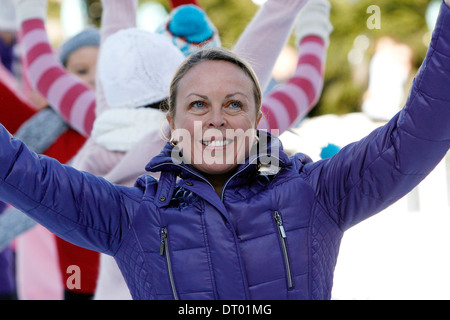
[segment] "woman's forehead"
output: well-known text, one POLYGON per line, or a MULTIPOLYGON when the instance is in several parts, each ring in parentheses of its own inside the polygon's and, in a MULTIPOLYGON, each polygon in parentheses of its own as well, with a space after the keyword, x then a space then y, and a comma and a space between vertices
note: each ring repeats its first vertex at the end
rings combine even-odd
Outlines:
POLYGON ((180 91, 200 90, 202 92, 206 92, 209 90, 216 90, 221 89, 225 92, 230 89, 233 92, 238 92, 249 94, 253 92, 253 82, 246 72, 242 70, 239 66, 227 61, 203 61, 190 69, 180 81, 179 86, 180 91))

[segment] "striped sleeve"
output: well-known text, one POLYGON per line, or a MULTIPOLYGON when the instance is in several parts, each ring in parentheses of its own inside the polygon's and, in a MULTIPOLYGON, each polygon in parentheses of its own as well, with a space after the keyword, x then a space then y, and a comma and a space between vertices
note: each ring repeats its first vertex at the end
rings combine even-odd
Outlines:
POLYGON ((288 81, 277 87, 264 97, 262 104, 262 109, 263 116, 258 127, 260 129, 271 130, 278 129, 280 134, 288 129, 300 118, 305 116, 315 105, 319 99, 323 87, 324 75, 324 68, 327 48, 322 38, 311 35, 303 38, 299 46, 298 61, 294 75, 288 81))
POLYGON ((46 31, 44 21, 40 19, 30 19, 23 22, 21 26, 21 49, 27 65, 27 71, 31 86, 46 98, 50 106, 58 112, 76 131, 85 136, 90 135, 95 117, 95 91, 90 88, 75 77, 67 72, 59 61, 54 53, 49 41, 46 31))

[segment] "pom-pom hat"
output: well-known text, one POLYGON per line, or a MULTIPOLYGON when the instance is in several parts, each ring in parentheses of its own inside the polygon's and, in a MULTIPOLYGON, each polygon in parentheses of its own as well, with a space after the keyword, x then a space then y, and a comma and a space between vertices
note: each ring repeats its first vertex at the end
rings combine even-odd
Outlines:
POLYGON ((196 5, 188 4, 190 5, 182 5, 172 10, 166 22, 163 23, 157 30, 157 32, 169 37, 175 46, 177 46, 186 57, 202 48, 213 47, 220 47, 221 43, 219 35, 217 30, 204 11, 196 5))
POLYGON ((98 65, 99 75, 105 95, 107 104, 112 108, 131 108, 142 107, 166 99, 169 95, 170 84, 176 70, 185 58, 179 49, 165 36, 136 28, 129 28, 117 32, 108 37, 102 45, 98 65))

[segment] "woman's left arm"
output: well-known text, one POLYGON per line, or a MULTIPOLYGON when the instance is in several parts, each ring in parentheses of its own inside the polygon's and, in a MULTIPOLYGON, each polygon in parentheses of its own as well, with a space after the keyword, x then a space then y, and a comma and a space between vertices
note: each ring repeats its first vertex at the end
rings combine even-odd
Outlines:
POLYGON ((448 5, 450 1, 446 0, 442 5, 427 55, 415 79, 405 107, 389 122, 358 142, 348 145, 330 159, 306 165, 301 174, 305 174, 313 187, 317 185, 316 194, 321 205, 340 226, 344 230, 389 206, 408 193, 429 174, 448 152, 450 145, 450 92, 447 87, 450 82, 450 9, 448 5))

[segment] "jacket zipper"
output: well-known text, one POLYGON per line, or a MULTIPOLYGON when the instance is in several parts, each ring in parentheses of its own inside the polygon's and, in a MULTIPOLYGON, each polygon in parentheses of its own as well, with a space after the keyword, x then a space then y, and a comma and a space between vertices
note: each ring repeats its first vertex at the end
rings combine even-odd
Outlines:
POLYGON ((168 273, 173 296, 175 300, 179 300, 178 297, 173 277, 172 265, 171 262, 169 249, 168 242, 168 234, 167 229, 165 226, 161 231, 161 239, 160 254, 161 256, 165 255, 167 268, 168 273))
MULTIPOLYGON (((177 294, 173 277, 171 264, 168 247, 167 234, 167 228, 163 228, 161 232, 161 241, 160 254, 162 255, 166 254, 166 259, 170 282, 172 289, 173 295, 175 300, 178 300, 178 296, 177 294)), ((281 241, 283 245, 283 250, 286 262, 286 267, 288 274, 288 279, 289 289, 293 289, 293 284, 287 252, 286 242, 283 237, 281 241)), ((214 188, 210 182, 193 171, 186 168, 180 165, 172 163, 163 163, 153 167, 155 168, 167 164, 174 165, 183 169, 189 172, 204 181, 208 184, 214 189, 214 188)), ((223 203, 223 198, 225 189, 230 181, 241 172, 247 168, 252 164, 248 163, 244 168, 237 172, 231 177, 228 179, 222 188, 221 196, 220 198, 223 203)), ((267 155, 265 154, 263 155, 259 155, 255 160, 261 157, 267 155)), ((236 246, 237 246, 237 241, 236 236, 234 233, 236 246)), ((283 162, 282 160, 278 158, 279 162, 283 162)), ((281 226, 284 233, 284 227, 281 226)))
POLYGON ((283 223, 281 216, 278 211, 274 211, 274 218, 276 222, 278 230, 280 240, 282 247, 283 255, 285 263, 286 272, 288 284, 288 289, 291 290, 293 289, 293 281, 290 263, 287 247, 287 241, 286 243, 287 236, 284 228, 283 223))
MULTIPOLYGON (((249 163, 243 168, 239 171, 232 175, 226 182, 222 188, 221 196, 220 198, 223 203, 223 201, 224 193, 225 189, 230 181, 236 176, 248 168, 251 164, 252 163, 249 163)), ((258 156, 254 161, 258 160, 261 157, 266 155, 268 154, 264 154, 262 155, 258 155, 258 156)), ((276 159, 280 162, 284 162, 280 159, 278 158, 276 159)))

